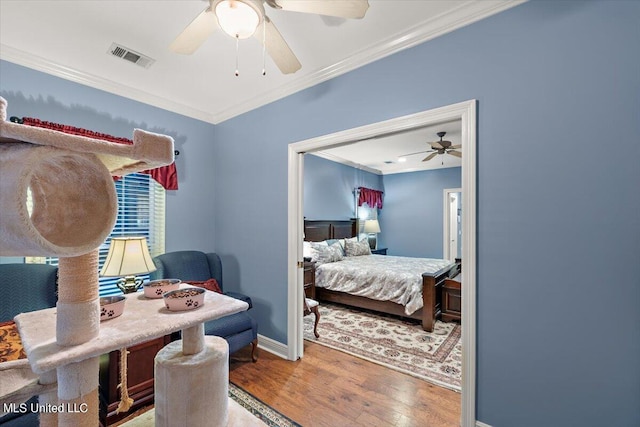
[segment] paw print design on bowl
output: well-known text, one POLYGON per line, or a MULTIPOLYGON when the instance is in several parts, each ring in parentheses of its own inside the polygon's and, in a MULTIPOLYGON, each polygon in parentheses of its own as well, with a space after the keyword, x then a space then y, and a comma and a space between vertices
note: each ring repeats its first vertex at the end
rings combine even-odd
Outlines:
POLYGON ((101 297, 99 301, 101 309, 100 312, 100 321, 108 320, 115 318, 119 316, 123 313, 126 300, 124 296, 121 295, 117 296, 101 297))
POLYGON ((168 292, 163 295, 166 308, 171 311, 181 311, 195 309, 203 305, 204 303, 204 298, 206 290, 201 288, 187 288, 168 292))
POLYGON ((160 279, 149 281, 143 284, 143 290, 145 297, 153 299, 157 299, 162 298, 163 294, 170 291, 177 290, 181 282, 181 279, 160 279))

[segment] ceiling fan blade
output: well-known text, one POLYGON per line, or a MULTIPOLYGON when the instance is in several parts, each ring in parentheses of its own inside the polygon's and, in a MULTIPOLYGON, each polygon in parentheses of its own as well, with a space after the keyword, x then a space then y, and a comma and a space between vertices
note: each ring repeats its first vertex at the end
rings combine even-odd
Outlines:
POLYGON ((460 157, 462 157, 462 153, 457 151, 449 150, 451 151, 447 151, 447 153, 456 157, 462 158, 460 157))
POLYGON ((416 152, 402 155, 399 157, 404 157, 418 154, 425 153, 433 151, 434 150, 430 150, 426 151, 424 151, 416 152))
POLYGON ((446 148, 439 142, 440 141, 430 142, 431 147, 435 149, 442 149, 446 148))
POLYGON ((424 161, 422 162, 428 161, 430 160, 438 154, 439 153, 435 152, 429 155, 421 161, 424 161))
POLYGON ((215 15, 210 8, 207 8, 196 17, 177 37, 170 45, 169 48, 172 52, 183 54, 193 54, 202 44, 218 27, 217 20, 215 15))
POLYGON ((462 147, 462 145, 460 144, 455 144, 457 145, 452 145, 448 148, 453 149, 461 149, 462 147))
POLYGON ((368 0, 307 0, 303 1, 297 0, 267 0, 267 4, 275 8, 290 11, 305 13, 309 13, 344 18, 359 19, 364 17, 369 7, 368 0))
POLYGON ((263 39, 263 25, 259 25, 254 35, 261 42, 265 40, 266 51, 278 67, 283 74, 287 74, 294 73, 301 68, 301 64, 280 33, 269 18, 265 15, 265 25, 266 37, 263 39))

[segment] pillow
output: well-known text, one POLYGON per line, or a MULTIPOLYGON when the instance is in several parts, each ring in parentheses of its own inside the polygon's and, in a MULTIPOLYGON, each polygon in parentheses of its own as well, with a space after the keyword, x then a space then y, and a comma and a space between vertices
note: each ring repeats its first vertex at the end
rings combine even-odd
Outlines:
POLYGON ((303 256, 311 259, 311 262, 316 262, 318 257, 318 251, 317 247, 320 246, 328 247, 326 241, 318 242, 313 242, 303 241, 303 256), (306 248, 308 252, 304 252, 306 248))
POLYGON ((369 243, 365 240, 358 242, 354 242, 346 239, 345 244, 345 251, 347 256, 354 256, 371 255, 371 252, 370 248, 369 243))
POLYGON ((317 259, 315 260, 316 264, 321 264, 334 262, 339 261, 343 259, 343 254, 341 246, 336 244, 329 246, 325 244, 316 244, 312 243, 312 248, 317 251, 317 259))
POLYGON ((206 281, 185 281, 186 283, 218 293, 222 293, 222 292, 216 279, 213 278, 206 281))
POLYGON ((303 257, 306 258, 312 258, 313 255, 311 246, 311 242, 305 241, 303 243, 303 257))
POLYGON ((0 362, 4 362, 21 359, 25 359, 27 357, 20 338, 17 327, 13 321, 0 323, 0 362))

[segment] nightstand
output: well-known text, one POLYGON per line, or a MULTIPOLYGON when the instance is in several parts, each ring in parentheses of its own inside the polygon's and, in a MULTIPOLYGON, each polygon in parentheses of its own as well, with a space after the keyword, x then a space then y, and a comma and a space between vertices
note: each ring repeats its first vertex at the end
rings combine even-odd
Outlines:
POLYGON ((388 248, 380 248, 376 249, 372 249, 371 251, 371 254, 383 255, 387 255, 387 252, 388 248))
POLYGON ((304 284, 305 296, 308 298, 315 299, 315 262, 304 261, 304 284))
POLYGON ((462 275, 458 274, 456 277, 445 279, 442 289, 442 308, 441 317, 444 322, 448 322, 453 321, 460 322, 461 318, 461 279, 462 275))

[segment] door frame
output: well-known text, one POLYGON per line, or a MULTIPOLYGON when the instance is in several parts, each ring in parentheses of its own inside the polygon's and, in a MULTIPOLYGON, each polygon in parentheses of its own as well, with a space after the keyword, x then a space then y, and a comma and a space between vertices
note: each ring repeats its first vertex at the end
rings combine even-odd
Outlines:
POLYGON ((303 318, 302 314, 303 270, 303 187, 304 153, 345 145, 383 135, 404 131, 454 120, 461 120, 462 168, 462 238, 464 242, 462 253, 464 264, 462 271, 462 361, 461 427, 474 427, 476 422, 476 253, 476 156, 477 134, 477 100, 470 100, 376 123, 342 131, 289 144, 288 151, 288 301, 287 355, 288 360, 296 360, 303 356, 303 318))

